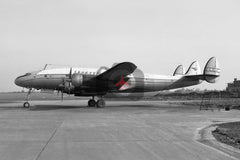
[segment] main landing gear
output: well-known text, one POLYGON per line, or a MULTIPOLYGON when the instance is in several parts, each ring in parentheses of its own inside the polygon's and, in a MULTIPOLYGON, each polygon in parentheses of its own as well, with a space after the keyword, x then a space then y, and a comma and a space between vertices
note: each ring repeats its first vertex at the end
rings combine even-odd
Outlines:
POLYGON ((91 107, 104 108, 106 103, 105 102, 103 99, 103 97, 102 97, 98 100, 96 102, 93 95, 92 100, 91 98, 88 102, 88 106, 91 107))
POLYGON ((27 94, 26 98, 26 102, 23 103, 23 107, 26 108, 30 108, 29 98, 31 93, 32 93, 33 89, 32 91, 32 88, 30 88, 27 94))

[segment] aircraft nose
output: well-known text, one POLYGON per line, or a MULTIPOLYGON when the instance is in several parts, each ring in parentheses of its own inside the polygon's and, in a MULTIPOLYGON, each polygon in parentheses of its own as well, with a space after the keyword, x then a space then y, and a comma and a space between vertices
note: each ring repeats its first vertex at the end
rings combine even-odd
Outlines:
POLYGON ((18 86, 22 87, 23 83, 22 85, 22 81, 20 77, 17 77, 15 80, 15 84, 18 86))

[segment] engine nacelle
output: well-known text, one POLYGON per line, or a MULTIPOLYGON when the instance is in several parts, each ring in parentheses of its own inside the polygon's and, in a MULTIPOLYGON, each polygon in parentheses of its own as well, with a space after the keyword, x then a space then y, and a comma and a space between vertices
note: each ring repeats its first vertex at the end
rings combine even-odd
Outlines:
POLYGON ((75 87, 80 87, 83 83, 83 75, 79 74, 73 74, 72 77, 72 85, 75 87))
POLYGON ((104 66, 103 66, 99 68, 97 72, 97 74, 100 74, 108 70, 108 68, 104 66))

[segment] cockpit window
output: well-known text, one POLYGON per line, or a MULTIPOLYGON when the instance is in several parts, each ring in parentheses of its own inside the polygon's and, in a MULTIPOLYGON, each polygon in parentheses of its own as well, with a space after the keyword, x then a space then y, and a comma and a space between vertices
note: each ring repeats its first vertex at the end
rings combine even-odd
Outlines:
POLYGON ((18 77, 19 78, 31 75, 31 73, 27 73, 23 75, 18 77))

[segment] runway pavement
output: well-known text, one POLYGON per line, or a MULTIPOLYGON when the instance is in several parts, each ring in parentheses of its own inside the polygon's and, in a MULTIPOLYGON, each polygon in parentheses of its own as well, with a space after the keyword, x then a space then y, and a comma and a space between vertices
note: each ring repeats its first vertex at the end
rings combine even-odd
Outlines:
POLYGON ((24 109, 21 102, 4 103, 0 103, 0 159, 3 160, 106 160, 207 160, 228 160, 240 158, 220 150, 211 147, 197 141, 199 134, 199 130, 212 124, 231 121, 240 121, 240 111, 232 110, 230 112, 222 111, 199 111, 198 107, 188 106, 179 106, 164 104, 159 101, 145 101, 107 102, 107 107, 102 109, 86 107, 87 101, 85 100, 80 101, 72 100, 63 102, 57 101, 35 101, 30 103, 35 106, 32 110, 24 109))

